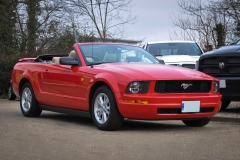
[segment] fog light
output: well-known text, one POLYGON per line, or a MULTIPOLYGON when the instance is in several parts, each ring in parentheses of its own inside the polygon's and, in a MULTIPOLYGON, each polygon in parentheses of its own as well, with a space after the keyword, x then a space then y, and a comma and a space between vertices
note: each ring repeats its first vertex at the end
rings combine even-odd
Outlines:
POLYGON ((147 100, 124 100, 124 102, 129 103, 133 103, 144 104, 148 104, 150 102, 147 100))

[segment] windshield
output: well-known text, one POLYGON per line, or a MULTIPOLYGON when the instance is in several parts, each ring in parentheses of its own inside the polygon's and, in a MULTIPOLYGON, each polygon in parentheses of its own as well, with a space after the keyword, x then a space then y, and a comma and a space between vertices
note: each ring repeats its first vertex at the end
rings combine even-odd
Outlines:
POLYGON ((159 61, 153 56, 147 52, 143 49, 139 47, 123 45, 113 44, 90 44, 86 45, 79 45, 79 46, 87 64, 88 65, 103 63, 123 62, 131 62, 150 63, 158 63, 159 65, 159 61))
POLYGON ((160 56, 177 55, 184 55, 199 56, 203 53, 202 52, 198 45, 195 43, 157 43, 155 44, 148 44, 147 47, 147 51, 156 56, 160 56))

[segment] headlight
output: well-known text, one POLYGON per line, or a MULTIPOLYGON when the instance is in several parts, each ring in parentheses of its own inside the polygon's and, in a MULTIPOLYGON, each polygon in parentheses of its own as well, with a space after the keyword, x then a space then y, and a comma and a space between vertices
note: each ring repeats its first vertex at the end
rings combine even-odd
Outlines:
POLYGON ((218 93, 219 91, 219 82, 218 81, 214 81, 214 93, 218 93))
POLYGON ((126 90, 126 93, 134 94, 141 93, 147 93, 148 91, 149 86, 150 82, 151 81, 133 81, 135 82, 131 82, 128 86, 126 90))

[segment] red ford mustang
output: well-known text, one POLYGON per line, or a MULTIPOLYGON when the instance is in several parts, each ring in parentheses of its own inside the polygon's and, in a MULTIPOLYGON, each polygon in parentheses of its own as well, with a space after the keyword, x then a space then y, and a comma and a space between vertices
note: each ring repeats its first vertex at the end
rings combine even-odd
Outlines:
POLYGON ((73 47, 73 51, 66 55, 42 55, 30 61, 20 60, 14 67, 12 75, 12 85, 14 93, 20 98, 20 107, 23 115, 27 117, 37 117, 44 110, 91 117, 99 130, 115 130, 120 128, 124 118, 147 120, 182 120, 187 126, 200 127, 209 123, 211 117, 219 111, 221 103, 221 94, 219 94, 219 84, 218 80, 210 76, 195 70, 161 64, 156 58, 142 48, 134 46, 114 43, 76 43, 73 47))

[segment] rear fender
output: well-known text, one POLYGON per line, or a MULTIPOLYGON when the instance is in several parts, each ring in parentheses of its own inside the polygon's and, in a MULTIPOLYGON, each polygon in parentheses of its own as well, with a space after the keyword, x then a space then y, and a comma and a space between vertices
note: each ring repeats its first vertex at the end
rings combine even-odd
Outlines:
POLYGON ((25 82, 26 84, 27 80, 32 86, 33 89, 36 96, 36 93, 39 93, 35 90, 38 89, 38 85, 37 84, 34 80, 33 73, 29 70, 28 69, 24 71, 21 77, 21 80, 19 84, 19 94, 21 91, 21 89, 25 82))

